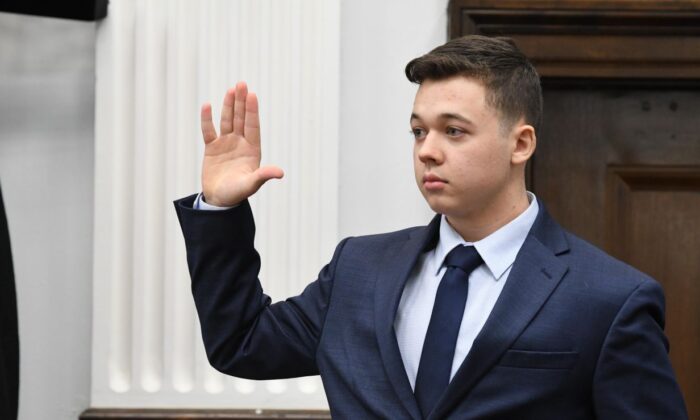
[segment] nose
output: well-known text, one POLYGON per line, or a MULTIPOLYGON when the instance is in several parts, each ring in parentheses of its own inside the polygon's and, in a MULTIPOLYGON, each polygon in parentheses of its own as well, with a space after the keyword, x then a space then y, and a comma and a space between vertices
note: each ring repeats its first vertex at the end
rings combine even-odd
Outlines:
POLYGON ((445 158, 440 146, 439 136, 430 131, 423 140, 416 143, 417 155, 420 161, 425 164, 431 163, 436 164, 441 164, 445 158))

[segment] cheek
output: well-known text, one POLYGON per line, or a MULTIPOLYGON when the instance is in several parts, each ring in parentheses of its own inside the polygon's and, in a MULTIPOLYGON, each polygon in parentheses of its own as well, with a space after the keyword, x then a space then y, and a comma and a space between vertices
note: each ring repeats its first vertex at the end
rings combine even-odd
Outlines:
POLYGON ((413 155, 412 155, 414 167, 416 170, 424 168, 424 163, 420 161, 419 154, 419 150, 417 146, 414 146, 413 149, 413 155))
POLYGON ((462 158, 454 171, 458 174, 458 178, 471 185, 487 185, 500 183, 504 177, 508 174, 510 160, 507 151, 504 147, 476 147, 471 150, 461 152, 462 158))
POLYGON ((492 138, 483 143, 482 147, 477 152, 482 165, 491 171, 501 173, 507 172, 510 162, 510 151, 507 143, 504 139, 498 138, 492 138))
POLYGON ((422 186, 422 179, 424 171, 424 167, 423 163, 419 160, 416 153, 414 148, 413 162, 414 170, 414 174, 415 180, 419 188, 423 187, 422 186))

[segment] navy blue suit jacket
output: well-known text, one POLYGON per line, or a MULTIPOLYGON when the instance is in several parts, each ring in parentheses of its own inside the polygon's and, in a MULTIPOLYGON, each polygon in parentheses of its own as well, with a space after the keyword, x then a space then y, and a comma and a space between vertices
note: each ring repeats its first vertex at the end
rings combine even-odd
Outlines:
MULTIPOLYGON (((517 257, 508 280, 486 324, 429 419, 687 419, 683 400, 668 358, 668 344, 664 334, 664 297, 658 283, 562 229, 548 214, 540 202, 540 212, 517 257)), ((255 227, 248 202, 229 210, 212 213, 192 210, 193 195, 175 203, 185 239, 193 292, 209 360, 216 369, 234 376, 256 379, 282 378, 321 374, 333 418, 345 419, 421 419, 401 358, 393 326, 403 287, 419 255, 435 246, 440 220, 438 216, 428 225, 385 234, 344 239, 337 247, 332 259, 300 295, 272 305, 257 279, 261 261, 253 246, 255 227)))

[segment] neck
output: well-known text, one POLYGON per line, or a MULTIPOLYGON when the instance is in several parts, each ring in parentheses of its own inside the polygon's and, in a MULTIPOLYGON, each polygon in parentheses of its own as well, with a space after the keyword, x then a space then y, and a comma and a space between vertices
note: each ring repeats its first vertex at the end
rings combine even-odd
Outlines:
POLYGON ((528 208, 529 204, 527 193, 523 184, 522 188, 519 188, 500 197, 468 214, 447 216, 447 220, 450 225, 466 242, 476 242, 490 235, 516 218, 528 208))

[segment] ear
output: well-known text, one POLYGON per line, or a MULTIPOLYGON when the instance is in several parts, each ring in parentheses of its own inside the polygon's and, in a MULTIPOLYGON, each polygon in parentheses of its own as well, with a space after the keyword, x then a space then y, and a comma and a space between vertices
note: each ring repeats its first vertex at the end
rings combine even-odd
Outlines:
POLYGON ((511 163, 515 165, 523 165, 528 161, 535 151, 536 147, 536 135, 534 127, 528 124, 521 122, 515 126, 511 134, 514 141, 514 147, 511 156, 511 163))

